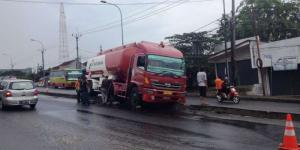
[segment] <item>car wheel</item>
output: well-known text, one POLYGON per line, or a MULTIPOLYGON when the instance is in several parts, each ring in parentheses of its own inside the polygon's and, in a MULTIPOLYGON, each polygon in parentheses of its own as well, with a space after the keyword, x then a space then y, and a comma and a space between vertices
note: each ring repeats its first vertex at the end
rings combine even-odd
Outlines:
POLYGON ((136 110, 142 107, 141 100, 140 95, 139 97, 138 89, 135 87, 134 86, 131 90, 130 95, 130 107, 132 110, 136 110))
POLYGON ((32 110, 36 108, 36 104, 31 104, 30 106, 30 110, 31 108, 32 110))

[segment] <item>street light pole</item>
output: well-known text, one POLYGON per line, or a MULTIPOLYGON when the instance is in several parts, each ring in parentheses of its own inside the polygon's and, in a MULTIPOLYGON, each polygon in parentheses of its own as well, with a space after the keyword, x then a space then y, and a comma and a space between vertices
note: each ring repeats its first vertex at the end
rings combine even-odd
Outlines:
POLYGON ((13 70, 14 66, 12 58, 12 56, 5 53, 2 53, 2 55, 5 55, 10 57, 10 62, 11 70, 13 70))
POLYGON ((99 1, 102 3, 114 6, 115 7, 119 10, 120 15, 121 19, 121 29, 122 43, 122 47, 124 44, 124 38, 123 23, 123 15, 120 7, 116 4, 110 3, 106 1, 102 0, 103 1, 99 1))
POLYGON ((41 48, 42 60, 42 71, 44 77, 45 75, 45 70, 44 72, 45 68, 44 54, 44 53, 46 50, 44 47, 43 43, 40 41, 33 39, 31 39, 32 42, 36 42, 40 44, 42 49, 41 48))

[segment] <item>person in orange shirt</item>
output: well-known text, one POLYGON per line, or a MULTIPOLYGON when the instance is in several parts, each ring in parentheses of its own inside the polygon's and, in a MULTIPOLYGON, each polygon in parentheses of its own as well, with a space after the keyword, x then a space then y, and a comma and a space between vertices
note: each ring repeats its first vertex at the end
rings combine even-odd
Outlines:
POLYGON ((220 78, 217 76, 217 78, 215 80, 215 87, 218 93, 221 93, 222 91, 224 81, 220 78))

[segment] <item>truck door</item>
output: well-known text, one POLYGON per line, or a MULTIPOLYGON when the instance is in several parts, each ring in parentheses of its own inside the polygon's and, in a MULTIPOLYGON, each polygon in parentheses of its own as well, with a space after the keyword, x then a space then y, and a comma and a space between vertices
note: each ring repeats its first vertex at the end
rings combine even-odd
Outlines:
POLYGON ((132 77, 131 81, 139 86, 143 84, 144 79, 145 63, 145 55, 136 55, 135 60, 133 64, 132 73, 131 77, 132 77))

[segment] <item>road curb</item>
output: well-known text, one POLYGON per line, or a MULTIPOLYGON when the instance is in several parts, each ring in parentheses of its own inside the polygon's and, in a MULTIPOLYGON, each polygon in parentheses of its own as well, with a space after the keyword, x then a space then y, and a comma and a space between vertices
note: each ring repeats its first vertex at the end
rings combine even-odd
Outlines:
MULTIPOLYGON (((201 111, 209 111, 217 113, 230 114, 244 116, 250 116, 260 118, 279 119, 285 120, 284 119, 286 118, 286 114, 288 113, 278 112, 273 112, 258 110, 252 110, 236 108, 222 107, 215 106, 193 105, 188 105, 190 106, 185 106, 187 109, 201 111)), ((67 94, 59 93, 44 92, 40 92, 40 94, 51 96, 59 97, 72 98, 76 99, 76 95, 67 94)), ((300 121, 300 114, 295 114, 291 113, 293 116, 295 121, 300 121)))
MULTIPOLYGON (((295 103, 300 104, 300 99, 295 99, 297 98, 293 99, 288 98, 284 99, 282 98, 278 98, 262 97, 257 97, 245 96, 241 96, 239 97, 243 100, 254 101, 264 101, 271 102, 286 103, 295 103)), ((199 97, 199 95, 190 93, 188 93, 187 96, 190 97, 199 97)), ((216 98, 215 96, 209 95, 208 98, 216 98)))
MULTIPOLYGON (((211 111, 217 113, 230 114, 244 116, 250 116, 259 118, 278 119, 284 120, 286 118, 286 114, 288 113, 280 112, 265 111, 259 110, 251 110, 235 108, 222 107, 214 106, 193 105, 192 105, 189 105, 188 108, 192 110, 205 111, 211 111)), ((289 113, 293 116, 293 117, 295 121, 300 121, 300 114, 289 113)))

